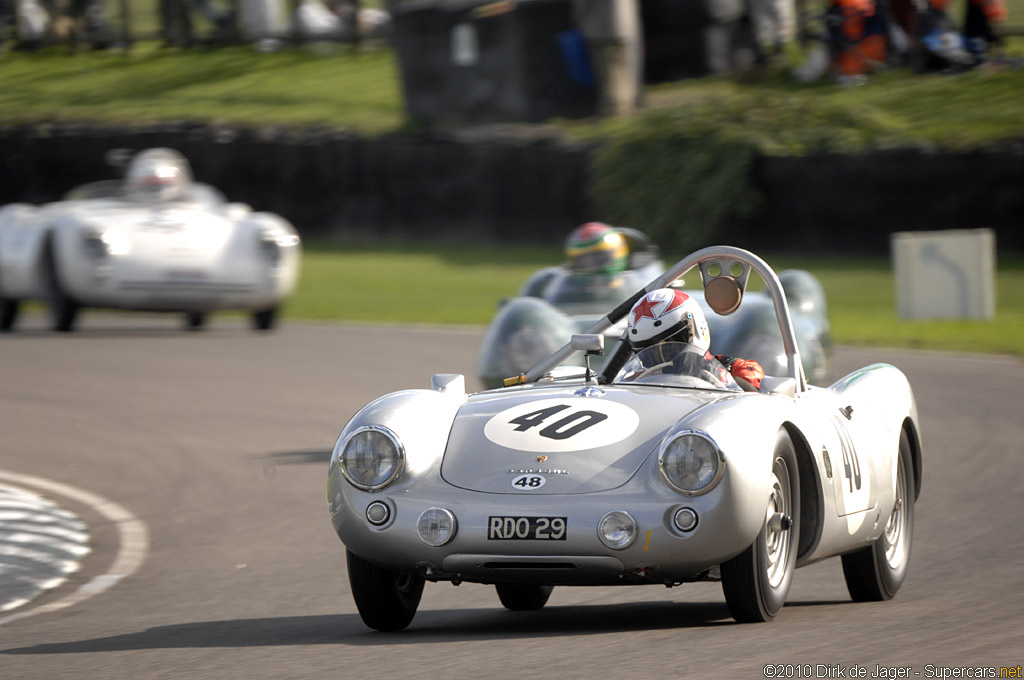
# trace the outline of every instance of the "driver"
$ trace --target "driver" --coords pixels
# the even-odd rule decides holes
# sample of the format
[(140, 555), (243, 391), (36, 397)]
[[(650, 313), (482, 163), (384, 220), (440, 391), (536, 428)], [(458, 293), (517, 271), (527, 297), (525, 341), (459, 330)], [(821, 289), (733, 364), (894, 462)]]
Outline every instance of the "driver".
[(133, 157), (127, 170), (125, 178), (127, 194), (132, 199), (143, 201), (165, 201), (184, 200), (192, 180), (191, 170), (188, 162), (179, 152), (166, 148), (156, 148), (143, 151)]
[[(634, 352), (656, 346), (660, 347), (660, 352), (649, 352), (658, 363), (672, 362), (671, 372), (680, 374), (699, 375), (708, 370), (719, 383), (725, 384), (730, 374), (745, 391), (757, 391), (764, 376), (763, 368), (757, 361), (710, 354), (710, 334), (705, 316), (696, 299), (677, 289), (663, 288), (649, 293), (636, 302), (628, 314), (626, 336)], [(700, 352), (694, 353), (678, 343), (686, 343)]]
[(622, 272), (627, 268), (629, 257), (629, 248), (625, 238), (621, 233), (609, 225), (599, 222), (589, 222), (572, 231), (566, 241), (566, 253), (569, 269), (575, 274), (584, 276), (598, 274), (614, 275)]
[(600, 222), (589, 222), (573, 230), (567, 238), (565, 248), (566, 258), (565, 269), (569, 276), (556, 278), (557, 283), (550, 288), (546, 297), (557, 304), (608, 302), (620, 302), (627, 297), (631, 286), (627, 286), (630, 252), (626, 237), (619, 230)]

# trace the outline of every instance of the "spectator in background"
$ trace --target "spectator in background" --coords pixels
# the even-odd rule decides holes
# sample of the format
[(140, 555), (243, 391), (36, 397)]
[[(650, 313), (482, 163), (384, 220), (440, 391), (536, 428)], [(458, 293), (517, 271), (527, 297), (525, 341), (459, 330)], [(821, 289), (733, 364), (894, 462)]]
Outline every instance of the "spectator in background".
[(781, 54), (786, 43), (793, 42), (796, 38), (796, 28), (794, 0), (748, 0), (748, 7), (749, 14), (760, 53), (772, 55)]
[(49, 38), (53, 29), (51, 13), (51, 8), (38, 0), (13, 0), (15, 13), (12, 19), (16, 29), (16, 36), (18, 47), (24, 49), (35, 49), (42, 45), (45, 40)]
[(295, 9), (289, 31), (297, 34), (300, 38), (308, 40), (352, 40), (386, 36), (390, 30), (391, 17), (386, 11), (370, 8), (359, 8), (357, 0), (296, 0)]
[(876, 0), (831, 0), (827, 14), (832, 61), (832, 67), (839, 80), (862, 77), (884, 66), (887, 58), (887, 43), (885, 18)]
[(889, 65), (890, 51), (901, 52), (906, 50), (906, 36), (899, 30), (902, 45), (891, 45), (892, 33), (884, 5), (878, 0), (830, 0), (825, 13), (823, 30), (816, 43), (807, 52), (804, 63), (793, 70), (792, 75), (801, 82), (813, 82), (830, 72), (838, 84), (845, 85), (859, 84), (865, 81), (868, 74)]
[(631, 116), (641, 103), (643, 86), (643, 34), (638, 0), (573, 0), (576, 24), (586, 41), (587, 50), (596, 79), (600, 98), (600, 114), (612, 116)]
[(893, 18), (912, 36), (917, 48), (913, 66), (919, 72), (942, 70), (964, 70), (972, 68), (986, 61), (992, 48), (998, 48), (1002, 43), (997, 27), (1005, 20), (1006, 12), (1003, 0), (965, 0), (965, 17), (963, 29), (959, 31), (949, 12), (949, 0), (891, 0)]
[(973, 54), (980, 62), (989, 58), (991, 49), (1001, 50), (1002, 40), (1000, 29), (1007, 16), (1007, 11), (1003, 0), (966, 0), (966, 8), (963, 29), (967, 50)]

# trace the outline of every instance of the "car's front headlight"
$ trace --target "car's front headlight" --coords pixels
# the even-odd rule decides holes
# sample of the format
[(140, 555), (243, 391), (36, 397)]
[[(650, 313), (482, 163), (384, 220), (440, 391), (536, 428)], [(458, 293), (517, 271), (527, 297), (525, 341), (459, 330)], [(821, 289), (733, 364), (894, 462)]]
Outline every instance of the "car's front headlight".
[(283, 250), (298, 245), (300, 238), (296, 235), (278, 231), (268, 231), (261, 232), (258, 236), (258, 247), (260, 251), (264, 256), (273, 266), (277, 266), (280, 262), (283, 256)]
[(86, 229), (81, 234), (84, 251), (88, 256), (98, 260), (103, 259), (110, 255), (120, 255), (127, 254), (130, 250), (130, 241), (126, 233), (120, 230), (112, 228), (104, 230)]
[(370, 425), (359, 428), (345, 439), (339, 458), (339, 465), (345, 477), (355, 486), (361, 489), (370, 491), (382, 488), (393, 482), (399, 475), (404, 467), (405, 455), (404, 448), (396, 435), (387, 427)]
[(687, 430), (676, 434), (663, 442), (659, 454), (659, 467), (667, 482), (675, 489), (689, 495), (699, 495), (710, 491), (718, 482), (724, 472), (725, 462), (720, 449), (714, 440), (706, 433), (695, 430)]
[(101, 259), (107, 257), (109, 253), (106, 243), (103, 241), (101, 233), (94, 231), (82, 231), (82, 242), (83, 248), (87, 256), (96, 259)]

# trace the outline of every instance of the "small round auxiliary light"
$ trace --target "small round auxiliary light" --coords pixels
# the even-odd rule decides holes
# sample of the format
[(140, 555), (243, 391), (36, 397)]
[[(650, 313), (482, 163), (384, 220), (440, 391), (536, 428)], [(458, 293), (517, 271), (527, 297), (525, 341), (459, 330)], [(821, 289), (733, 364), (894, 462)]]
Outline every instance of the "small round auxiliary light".
[(698, 521), (697, 513), (692, 509), (687, 507), (683, 507), (676, 512), (673, 518), (673, 522), (676, 528), (683, 532), (689, 532), (696, 528)]
[(598, 537), (604, 545), (612, 549), (621, 550), (626, 548), (634, 542), (638, 532), (638, 528), (634, 519), (627, 513), (623, 511), (614, 511), (605, 515), (598, 524)]
[(428, 545), (438, 547), (448, 543), (455, 535), (457, 528), (456, 519), (452, 512), (445, 508), (433, 507), (423, 512), (420, 516), (417, 523), (417, 532), (422, 541)]
[(366, 517), (370, 524), (377, 526), (381, 526), (387, 523), (391, 517), (391, 509), (387, 504), (381, 501), (373, 501), (366, 509)]

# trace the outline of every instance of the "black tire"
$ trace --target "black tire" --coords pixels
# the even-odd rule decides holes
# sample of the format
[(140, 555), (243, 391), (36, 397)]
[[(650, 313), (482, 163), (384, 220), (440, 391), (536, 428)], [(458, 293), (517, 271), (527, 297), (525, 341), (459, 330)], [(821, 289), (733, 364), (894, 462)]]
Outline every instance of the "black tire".
[(854, 602), (882, 601), (892, 599), (900, 588), (907, 574), (913, 533), (915, 492), (911, 449), (908, 435), (904, 430), (900, 437), (897, 469), (896, 504), (883, 533), (871, 546), (842, 556), (843, 571), (849, 593)]
[(50, 242), (46, 245), (45, 278), (51, 330), (59, 332), (69, 332), (73, 331), (80, 307), (79, 303), (65, 291), (59, 279), (54, 243)]
[(513, 611), (533, 611), (542, 609), (550, 597), (553, 587), (549, 585), (513, 584), (500, 583), (495, 586), (502, 605), (506, 608)]
[(48, 300), (51, 329), (58, 332), (73, 332), (80, 308), (78, 302), (65, 292), (54, 274), (51, 280)]
[(207, 319), (206, 314), (201, 312), (185, 312), (185, 326), (187, 330), (198, 331), (205, 327)]
[(423, 592), (425, 581), (422, 577), (412, 574), (403, 574), (371, 564), (347, 550), (348, 571), (351, 590), (358, 610), (363, 621), (368, 627), (381, 631), (395, 631), (404, 629), (409, 625), (414, 617)]
[[(774, 452), (772, 470), (772, 487), (765, 522), (752, 545), (739, 555), (721, 565), (722, 586), (730, 613), (737, 622), (765, 622), (771, 620), (781, 611), (791, 586), (799, 540), (800, 497), (799, 488), (799, 474), (794, 446), (787, 432), (783, 428), (778, 434)], [(771, 518), (781, 513), (782, 517)]]
[(0, 332), (9, 332), (13, 330), (17, 320), (20, 304), (20, 300), (9, 298), (0, 298)]
[(252, 317), (253, 329), (263, 331), (272, 330), (276, 325), (278, 308), (275, 306), (267, 309), (261, 310), (253, 313)]

